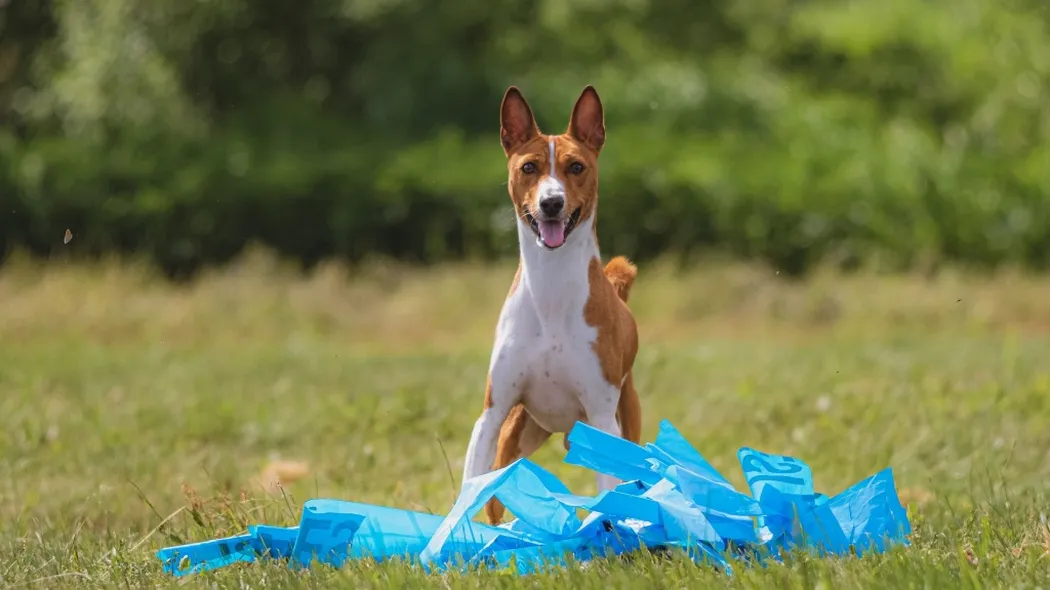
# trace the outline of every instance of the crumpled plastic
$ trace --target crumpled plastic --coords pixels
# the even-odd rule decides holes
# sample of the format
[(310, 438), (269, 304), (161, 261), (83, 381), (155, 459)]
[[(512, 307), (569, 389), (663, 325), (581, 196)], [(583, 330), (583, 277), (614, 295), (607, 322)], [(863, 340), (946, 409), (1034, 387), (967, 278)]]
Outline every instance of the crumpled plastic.
[[(510, 569), (522, 574), (646, 548), (652, 550), (681, 549), (695, 561), (732, 573), (730, 562), (756, 563), (782, 559), (784, 552), (802, 550), (825, 556), (878, 554), (893, 545), (907, 546), (911, 525), (898, 497), (891, 468), (886, 468), (831, 497), (815, 492), (810, 466), (798, 459), (741, 447), (737, 455), (751, 495), (737, 491), (668, 421), (662, 421), (656, 441), (640, 446), (578, 422), (572, 431), (566, 462), (616, 477), (625, 483), (592, 497), (574, 495), (558, 478), (527, 458), (465, 482), (456, 503), (446, 516), (330, 499), (306, 501), (298, 527), (250, 526), (245, 535), (165, 548), (156, 553), (165, 571), (178, 577), (236, 563), (272, 559), (285, 560), (291, 568), (305, 568), (318, 563), (338, 567), (348, 560), (368, 558), (379, 561), (404, 558), (432, 572), (480, 566)], [(498, 498), (517, 519), (496, 527), (472, 521), (492, 497)], [(577, 514), (580, 509), (589, 513), (581, 520)]]

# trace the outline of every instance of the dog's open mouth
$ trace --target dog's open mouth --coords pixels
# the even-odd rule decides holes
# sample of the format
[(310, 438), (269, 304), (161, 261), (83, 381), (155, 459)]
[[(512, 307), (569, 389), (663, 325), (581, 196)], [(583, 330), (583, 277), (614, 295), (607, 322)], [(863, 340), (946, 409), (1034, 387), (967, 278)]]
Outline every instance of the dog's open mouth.
[(538, 220), (526, 209), (525, 216), (541, 245), (551, 250), (561, 247), (577, 224), (581, 214), (581, 208), (577, 208), (566, 218)]

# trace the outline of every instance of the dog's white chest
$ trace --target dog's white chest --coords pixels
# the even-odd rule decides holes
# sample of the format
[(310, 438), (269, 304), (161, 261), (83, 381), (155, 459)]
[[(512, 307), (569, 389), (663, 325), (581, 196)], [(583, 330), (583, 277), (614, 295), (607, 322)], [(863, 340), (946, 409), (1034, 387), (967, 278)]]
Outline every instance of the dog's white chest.
[(584, 410), (586, 398), (606, 391), (599, 359), (593, 348), (598, 330), (587, 324), (583, 312), (590, 292), (586, 280), (576, 285), (567, 285), (563, 297), (545, 300), (536, 298), (527, 284), (521, 285), (507, 301), (500, 322), (491, 370), (510, 376), (512, 387), (520, 387), (522, 402), (535, 421), (548, 432), (568, 432), (578, 420), (586, 419)]

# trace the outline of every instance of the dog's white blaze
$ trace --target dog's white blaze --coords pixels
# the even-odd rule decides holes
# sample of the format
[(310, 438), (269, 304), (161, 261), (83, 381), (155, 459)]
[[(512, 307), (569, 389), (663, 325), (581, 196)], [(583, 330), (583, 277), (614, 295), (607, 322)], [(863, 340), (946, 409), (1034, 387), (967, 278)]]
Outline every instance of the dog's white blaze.
[(556, 164), (556, 152), (555, 141), (553, 138), (549, 140), (549, 161), (550, 169), (549, 174), (554, 180), (558, 180), (556, 172), (557, 169)]
[(565, 198), (565, 187), (563, 182), (557, 177), (556, 170), (556, 160), (555, 143), (553, 139), (549, 141), (549, 162), (550, 164), (548, 174), (540, 180), (536, 194), (537, 201), (534, 205), (538, 207), (539, 203), (547, 198), (559, 196)]
[[(494, 461), (500, 427), (514, 404), (523, 403), (533, 421), (549, 433), (569, 432), (577, 420), (585, 420), (594, 427), (618, 436), (622, 434), (615, 416), (621, 388), (606, 382), (594, 345), (598, 330), (585, 322), (584, 309), (590, 295), (589, 266), (599, 255), (590, 217), (581, 222), (563, 246), (552, 251), (539, 244), (527, 222), (519, 218), (518, 229), (522, 268), (518, 286), (505, 303), (498, 322), (490, 364), (492, 406), (484, 411), (475, 426), (468, 449), (463, 474), (464, 481), (489, 471)], [(609, 489), (618, 483), (613, 477), (598, 475), (599, 490)]]

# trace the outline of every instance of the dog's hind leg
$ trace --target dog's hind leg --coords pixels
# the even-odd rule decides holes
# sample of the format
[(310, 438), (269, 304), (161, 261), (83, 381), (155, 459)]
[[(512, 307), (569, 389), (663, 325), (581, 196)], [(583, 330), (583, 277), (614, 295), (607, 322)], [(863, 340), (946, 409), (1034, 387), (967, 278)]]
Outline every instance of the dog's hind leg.
[(629, 372), (622, 386), (617, 409), (617, 418), (621, 428), (621, 436), (625, 439), (640, 445), (642, 427), (641, 406), (639, 397), (633, 383), (633, 374)]
[[(492, 470), (500, 469), (509, 465), (521, 457), (528, 457), (541, 447), (551, 435), (530, 417), (523, 405), (519, 404), (513, 408), (501, 428), (497, 445), (496, 458), (492, 466)], [(494, 525), (500, 522), (505, 511), (503, 504), (498, 499), (493, 498), (486, 504), (485, 511), (490, 523)]]

